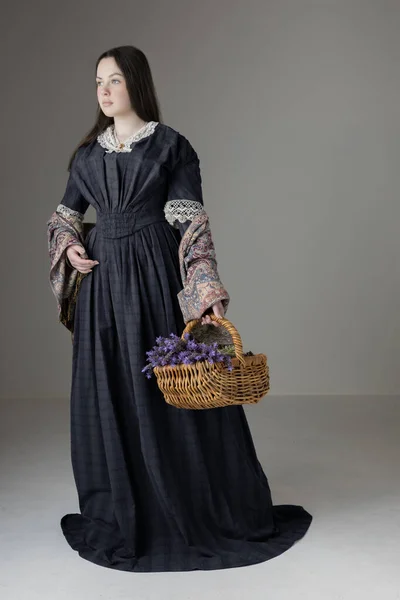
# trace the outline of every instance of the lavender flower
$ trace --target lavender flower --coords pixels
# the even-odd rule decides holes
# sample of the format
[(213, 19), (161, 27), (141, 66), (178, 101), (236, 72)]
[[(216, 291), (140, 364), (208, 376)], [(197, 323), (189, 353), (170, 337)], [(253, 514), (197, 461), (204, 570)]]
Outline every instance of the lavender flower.
[(168, 337), (164, 337), (160, 336), (156, 338), (156, 345), (150, 350), (146, 352), (147, 360), (148, 364), (142, 369), (148, 379), (152, 377), (154, 367), (170, 365), (175, 366), (181, 364), (193, 364), (197, 362), (206, 361), (210, 364), (223, 363), (228, 370), (232, 370), (231, 356), (219, 349), (217, 341), (208, 345), (208, 344), (196, 341), (190, 333), (186, 333), (183, 339), (172, 332)]

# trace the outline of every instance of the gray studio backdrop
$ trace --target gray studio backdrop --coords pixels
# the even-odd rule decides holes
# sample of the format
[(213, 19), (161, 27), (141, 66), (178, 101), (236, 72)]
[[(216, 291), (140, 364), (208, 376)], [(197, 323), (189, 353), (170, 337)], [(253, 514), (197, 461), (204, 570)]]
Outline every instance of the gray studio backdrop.
[[(95, 111), (94, 64), (99, 53), (113, 45), (134, 44), (143, 49), (150, 60), (165, 122), (189, 138), (201, 158), (205, 204), (211, 219), (221, 277), (232, 297), (228, 316), (239, 329), (246, 349), (267, 352), (271, 369), (271, 394), (397, 394), (400, 386), (400, 325), (400, 154), (400, 2), (383, 0), (291, 1), (165, 0), (98, 2), (65, 1), (9, 4), (2, 26), (2, 109), (4, 142), (2, 149), (2, 356), (1, 397), (65, 397), (70, 393), (71, 343), (68, 331), (57, 322), (56, 305), (48, 283), (46, 221), (64, 195), (67, 160), (76, 143), (93, 123)], [(90, 207), (87, 220), (96, 217)]]

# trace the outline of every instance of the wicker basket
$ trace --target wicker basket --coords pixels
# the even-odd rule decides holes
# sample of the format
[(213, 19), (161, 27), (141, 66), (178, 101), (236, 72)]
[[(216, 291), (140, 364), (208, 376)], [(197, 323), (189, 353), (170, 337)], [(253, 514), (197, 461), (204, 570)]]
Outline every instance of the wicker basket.
[[(206, 361), (200, 361), (194, 364), (156, 367), (154, 369), (158, 385), (167, 403), (178, 408), (191, 409), (205, 409), (244, 404), (258, 403), (269, 391), (269, 369), (266, 355), (260, 354), (249, 356), (244, 356), (242, 342), (239, 334), (233, 325), (229, 320), (210, 315), (211, 319), (218, 322), (228, 330), (232, 337), (236, 356), (231, 359), (233, 368), (230, 372), (222, 363), (211, 364)], [(192, 320), (187, 325), (182, 334), (182, 338), (196, 326), (200, 320)]]

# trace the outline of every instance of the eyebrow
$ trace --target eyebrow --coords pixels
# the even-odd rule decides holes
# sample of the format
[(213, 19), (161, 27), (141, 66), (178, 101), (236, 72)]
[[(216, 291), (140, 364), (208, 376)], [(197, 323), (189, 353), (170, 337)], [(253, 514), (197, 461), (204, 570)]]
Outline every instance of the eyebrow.
[[(108, 77), (112, 77), (114, 75), (118, 75), (122, 76), (122, 74), (118, 72), (116, 72), (112, 74)], [(96, 76), (96, 79), (102, 79), (102, 77)]]

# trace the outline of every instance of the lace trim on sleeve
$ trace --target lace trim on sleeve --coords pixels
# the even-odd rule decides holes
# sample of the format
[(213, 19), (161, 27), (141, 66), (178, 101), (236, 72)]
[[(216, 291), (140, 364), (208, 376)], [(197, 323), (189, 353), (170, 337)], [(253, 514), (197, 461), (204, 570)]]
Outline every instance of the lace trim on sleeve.
[(173, 200), (167, 201), (164, 207), (164, 213), (166, 219), (170, 225), (175, 226), (175, 221), (182, 223), (189, 220), (191, 221), (196, 216), (204, 211), (204, 207), (201, 202), (190, 200), (180, 199), (178, 200)]
[(62, 204), (59, 204), (56, 209), (56, 212), (62, 216), (66, 218), (73, 219), (78, 219), (82, 222), (84, 218), (83, 214), (68, 207)]

